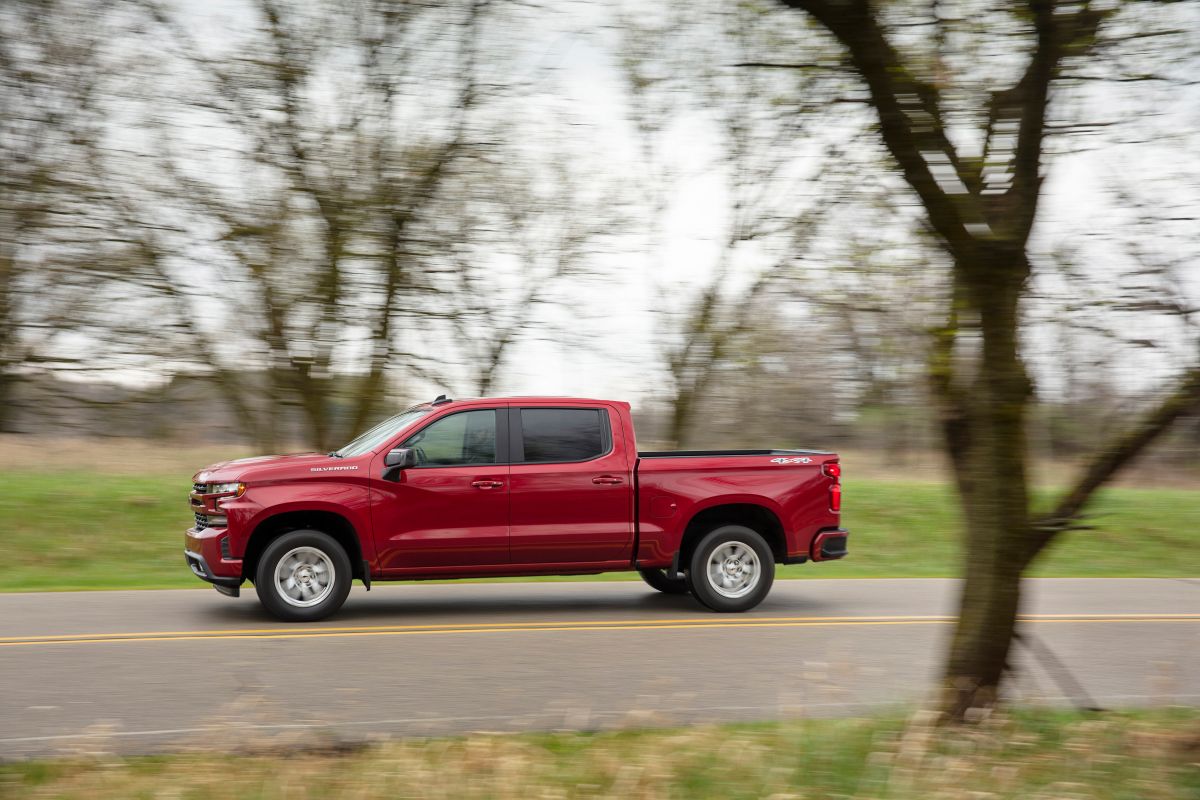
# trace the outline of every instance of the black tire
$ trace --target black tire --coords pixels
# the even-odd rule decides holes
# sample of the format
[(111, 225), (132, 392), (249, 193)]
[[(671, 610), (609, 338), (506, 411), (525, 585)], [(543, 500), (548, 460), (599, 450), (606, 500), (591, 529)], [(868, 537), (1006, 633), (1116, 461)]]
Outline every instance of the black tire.
[[(767, 596), (773, 583), (775, 568), (774, 556), (763, 536), (750, 528), (739, 525), (723, 525), (704, 535), (694, 550), (690, 560), (688, 578), (692, 593), (702, 604), (717, 612), (742, 612), (754, 608)], [(728, 556), (718, 569), (721, 579), (709, 574), (710, 559), (722, 552)], [(746, 567), (752, 567), (752, 572), (746, 573)]]
[[(270, 543), (260, 557), (255, 573), (254, 585), (260, 601), (269, 613), (281, 620), (291, 622), (309, 622), (326, 618), (342, 606), (350, 590), (353, 576), (350, 560), (342, 546), (328, 534), (314, 530), (296, 530), (284, 534)], [(277, 581), (277, 569), (285, 559), (292, 567), (292, 578), (292, 586), (300, 596), (286, 599), (284, 581)], [(330, 577), (324, 584), (319, 581), (322, 574)], [(286, 574), (289, 568), (285, 565), (283, 569)]]
[(671, 595), (687, 594), (689, 590), (688, 581), (684, 578), (669, 578), (665, 569), (639, 569), (638, 571), (642, 579), (650, 586), (660, 592)]

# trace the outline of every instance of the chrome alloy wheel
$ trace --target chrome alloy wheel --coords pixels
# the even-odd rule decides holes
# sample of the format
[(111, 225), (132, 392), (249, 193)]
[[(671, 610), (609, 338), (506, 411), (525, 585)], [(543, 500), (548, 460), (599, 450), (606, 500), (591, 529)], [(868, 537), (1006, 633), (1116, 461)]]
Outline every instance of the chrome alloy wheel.
[(275, 570), (275, 586), (282, 599), (290, 605), (298, 607), (309, 607), (319, 604), (329, 596), (332, 591), (336, 577), (333, 563), (329, 556), (319, 549), (308, 546), (300, 546), (289, 551), (279, 561)]
[(730, 541), (722, 544), (713, 550), (708, 560), (707, 576), (710, 586), (719, 594), (728, 598), (740, 598), (751, 592), (759, 583), (761, 571), (757, 554), (749, 545), (739, 541)]

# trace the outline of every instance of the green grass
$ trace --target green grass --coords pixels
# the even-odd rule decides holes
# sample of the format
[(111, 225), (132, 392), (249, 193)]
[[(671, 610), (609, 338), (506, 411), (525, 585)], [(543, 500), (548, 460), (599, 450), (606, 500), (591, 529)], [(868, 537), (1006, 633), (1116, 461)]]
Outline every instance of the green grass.
[(1090, 798), (1094, 800), (1181, 800), (1200, 796), (1200, 771), (1196, 759), (1200, 710), (1173, 709), (1085, 716), (1069, 712), (1029, 711), (994, 717), (980, 726), (952, 729), (933, 728), (927, 716), (798, 721), (619, 732), (491, 735), (386, 742), (363, 748), (320, 748), (320, 742), (245, 741), (237, 736), (211, 739), (227, 751), (120, 759), (104, 756), (0, 765), (0, 797), (108, 800), (131, 798), (287, 798), (291, 800), (353, 798), (674, 798), (922, 798)]
[[(191, 521), (187, 504), (188, 476), (170, 474), (136, 477), (81, 472), (69, 473), (0, 472), (0, 591), (63, 590), (132, 588), (194, 588), (202, 586), (187, 570), (182, 559), (182, 533)], [(850, 557), (840, 562), (780, 567), (779, 577), (944, 577), (957, 575), (959, 564), (957, 511), (951, 489), (939, 484), (850, 480), (846, 482), (844, 525), (852, 531)], [(1101, 492), (1091, 509), (1093, 530), (1069, 533), (1034, 567), (1035, 576), (1149, 576), (1192, 577), (1200, 575), (1200, 553), (1196, 533), (1200, 528), (1200, 492), (1192, 490), (1112, 488)], [(628, 580), (632, 573), (612, 573), (581, 579)]]

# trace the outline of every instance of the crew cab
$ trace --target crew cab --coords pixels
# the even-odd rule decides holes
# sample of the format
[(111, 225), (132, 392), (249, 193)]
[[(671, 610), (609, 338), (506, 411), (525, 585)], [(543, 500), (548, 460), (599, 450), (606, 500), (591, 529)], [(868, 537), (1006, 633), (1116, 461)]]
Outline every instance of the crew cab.
[(192, 572), (225, 594), (237, 597), (243, 583), (251, 580), (265, 609), (287, 622), (326, 618), (343, 604), (355, 578), (369, 588), (376, 581), (637, 571), (650, 587), (665, 593), (691, 593), (704, 607), (721, 612), (745, 611), (759, 604), (771, 589), (776, 565), (839, 559), (846, 555), (848, 532), (840, 528), (840, 465), (836, 454), (815, 450), (638, 451), (628, 402), (542, 396), (449, 401), (443, 396), (388, 418), (337, 451), (242, 459), (211, 465), (196, 473), (190, 502), (196, 523), (185, 533), (185, 558)]

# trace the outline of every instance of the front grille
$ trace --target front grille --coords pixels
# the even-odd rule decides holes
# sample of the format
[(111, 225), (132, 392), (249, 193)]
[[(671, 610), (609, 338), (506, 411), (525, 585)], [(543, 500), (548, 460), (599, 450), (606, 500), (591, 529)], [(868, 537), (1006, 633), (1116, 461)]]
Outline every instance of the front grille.
[(203, 483), (193, 483), (193, 491), (189, 498), (189, 504), (194, 513), (195, 525), (195, 530), (202, 530), (208, 527), (208, 520), (205, 514), (201, 513), (204, 509), (203, 502), (199, 495), (204, 495), (207, 491), (207, 484)]

